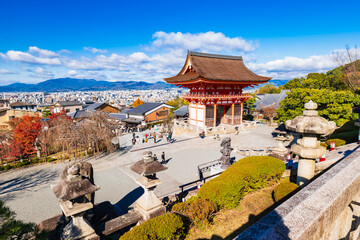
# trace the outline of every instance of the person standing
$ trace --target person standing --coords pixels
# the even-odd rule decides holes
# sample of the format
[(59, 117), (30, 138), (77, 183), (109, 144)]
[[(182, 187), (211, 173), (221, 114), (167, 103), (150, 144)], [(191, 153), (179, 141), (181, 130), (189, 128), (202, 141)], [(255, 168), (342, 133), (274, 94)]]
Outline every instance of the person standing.
[(154, 161), (157, 161), (158, 159), (156, 155), (156, 154), (153, 155)]
[(161, 155), (162, 163), (165, 163), (165, 155), (164, 150)]
[(154, 143), (156, 143), (156, 133), (154, 131), (153, 135)]

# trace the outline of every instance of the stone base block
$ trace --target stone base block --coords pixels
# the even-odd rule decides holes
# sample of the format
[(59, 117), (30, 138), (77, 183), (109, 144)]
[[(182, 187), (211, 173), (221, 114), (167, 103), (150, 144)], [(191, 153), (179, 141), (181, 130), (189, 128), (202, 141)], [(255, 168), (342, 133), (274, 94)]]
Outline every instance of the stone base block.
[(135, 205), (134, 208), (134, 210), (138, 211), (143, 217), (144, 222), (145, 221), (158, 216), (162, 215), (166, 213), (166, 207), (164, 206), (160, 206), (151, 210), (147, 211), (146, 211), (137, 205)]

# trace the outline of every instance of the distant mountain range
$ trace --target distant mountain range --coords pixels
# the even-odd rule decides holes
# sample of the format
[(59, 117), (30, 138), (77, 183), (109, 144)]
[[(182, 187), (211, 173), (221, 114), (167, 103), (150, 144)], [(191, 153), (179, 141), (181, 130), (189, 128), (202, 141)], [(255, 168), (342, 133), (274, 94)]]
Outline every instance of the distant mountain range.
[[(15, 83), (8, 85), (4, 86), (0, 86), (0, 92), (54, 92), (77, 91), (95, 91), (118, 90), (135, 90), (158, 89), (169, 89), (174, 87), (173, 85), (160, 81), (153, 83), (149, 83), (141, 81), (140, 82), (134, 81), (123, 81), (113, 82), (103, 81), (99, 81), (92, 79), (85, 79), (63, 78), (57, 78), (48, 80), (35, 84)], [(269, 83), (277, 86), (285, 84), (289, 80), (270, 80)]]
[(103, 81), (99, 81), (92, 79), (85, 79), (63, 78), (57, 78), (48, 80), (35, 84), (15, 83), (8, 85), (4, 86), (0, 86), (0, 92), (54, 92), (77, 91), (94, 91), (117, 90), (129, 90), (152, 89), (167, 89), (175, 87), (170, 84), (163, 82), (149, 83), (141, 81), (140, 82), (134, 81), (123, 81), (113, 82)]

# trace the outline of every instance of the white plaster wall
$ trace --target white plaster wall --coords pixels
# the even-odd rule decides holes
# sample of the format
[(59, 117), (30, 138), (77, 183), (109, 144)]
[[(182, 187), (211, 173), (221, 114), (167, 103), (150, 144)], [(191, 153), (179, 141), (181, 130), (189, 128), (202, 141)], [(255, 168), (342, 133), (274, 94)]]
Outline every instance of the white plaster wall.
[(197, 120), (202, 121), (204, 121), (204, 109), (198, 109), (197, 114)]

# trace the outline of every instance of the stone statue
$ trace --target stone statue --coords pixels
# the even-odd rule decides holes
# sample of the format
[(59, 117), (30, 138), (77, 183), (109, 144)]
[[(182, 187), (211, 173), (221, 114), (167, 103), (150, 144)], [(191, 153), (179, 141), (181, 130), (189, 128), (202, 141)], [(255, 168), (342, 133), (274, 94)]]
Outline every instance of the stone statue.
[(221, 152), (223, 156), (220, 158), (221, 164), (221, 168), (224, 169), (228, 168), (231, 164), (230, 159), (231, 161), (230, 155), (233, 148), (231, 148), (231, 138), (227, 137), (222, 140), (220, 146), (223, 148), (219, 151)]

